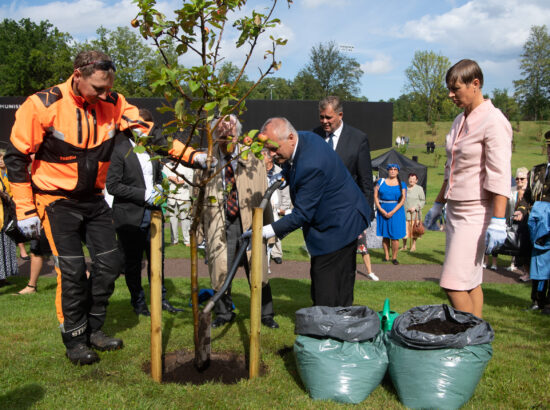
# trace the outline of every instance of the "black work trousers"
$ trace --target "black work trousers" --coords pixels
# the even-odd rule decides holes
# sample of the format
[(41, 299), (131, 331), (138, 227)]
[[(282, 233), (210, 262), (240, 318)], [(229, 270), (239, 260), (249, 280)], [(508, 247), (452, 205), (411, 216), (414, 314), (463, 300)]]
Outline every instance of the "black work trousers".
[[(105, 320), (108, 301), (114, 290), (114, 283), (119, 274), (120, 260), (112, 218), (111, 210), (102, 196), (95, 196), (87, 200), (59, 199), (44, 206), (40, 204), (40, 196), (36, 195), (37, 209), (44, 210), (42, 218), (44, 229), (54, 256), (55, 266), (58, 276), (58, 287), (56, 297), (56, 306), (58, 318), (61, 323), (62, 338), (68, 349), (79, 343), (86, 343), (88, 334), (101, 329)], [(83, 240), (87, 244), (92, 261), (89, 279), (86, 274), (86, 266), (82, 244)]]

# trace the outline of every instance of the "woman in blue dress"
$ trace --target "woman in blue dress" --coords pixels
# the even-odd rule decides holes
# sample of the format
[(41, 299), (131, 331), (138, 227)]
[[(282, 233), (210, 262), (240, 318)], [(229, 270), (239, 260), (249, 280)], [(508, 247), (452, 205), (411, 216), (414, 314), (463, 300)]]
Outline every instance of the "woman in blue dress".
[(399, 172), (400, 168), (398, 164), (387, 164), (388, 177), (379, 179), (376, 184), (374, 191), (374, 199), (377, 210), (377, 236), (383, 236), (383, 247), (385, 255), (385, 261), (389, 261), (389, 256), (390, 242), (391, 240), (392, 260), (393, 265), (398, 265), (397, 256), (399, 248), (399, 239), (406, 237), (406, 219), (403, 205), (405, 201), (407, 188), (406, 184), (399, 179)]

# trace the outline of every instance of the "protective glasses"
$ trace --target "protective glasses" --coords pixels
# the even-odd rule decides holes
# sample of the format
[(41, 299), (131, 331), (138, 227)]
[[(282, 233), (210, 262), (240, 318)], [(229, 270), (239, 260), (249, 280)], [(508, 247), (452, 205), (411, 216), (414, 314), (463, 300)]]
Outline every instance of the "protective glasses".
[(111, 61), (103, 60), (99, 60), (97, 61), (93, 61), (87, 64), (85, 64), (77, 68), (79, 69), (92, 65), (94, 66), (94, 68), (99, 70), (106, 71), (112, 70), (116, 72), (116, 68), (114, 63)]

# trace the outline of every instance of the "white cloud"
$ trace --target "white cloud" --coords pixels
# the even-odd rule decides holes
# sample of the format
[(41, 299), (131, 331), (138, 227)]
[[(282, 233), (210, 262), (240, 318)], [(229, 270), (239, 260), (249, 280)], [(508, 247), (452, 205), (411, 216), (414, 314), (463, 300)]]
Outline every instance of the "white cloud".
[(448, 12), (438, 16), (426, 15), (419, 19), (407, 22), (401, 30), (400, 36), (406, 38), (413, 38), (444, 46), (443, 54), (467, 55), (479, 58), (488, 55), (503, 58), (517, 55), (527, 38), (531, 26), (546, 24), (550, 13), (550, 2), (538, 0), (524, 0), (520, 2), (516, 0), (472, 0), (460, 7), (453, 8)]
[[(41, 5), (29, 6), (24, 2), (13, 2), (8, 6), (0, 8), (0, 17), (18, 20), (26, 17), (35, 22), (47, 20), (61, 31), (70, 33), (76, 39), (81, 41), (94, 36), (96, 30), (101, 26), (111, 29), (121, 26), (129, 26), (130, 21), (137, 15), (138, 7), (130, 0), (109, 1), (105, 0), (77, 0), (75, 1), (55, 1)], [(165, 13), (170, 12), (176, 8), (177, 2), (173, 1), (159, 1), (156, 8)]]
[(384, 74), (390, 72), (393, 68), (393, 64), (392, 59), (389, 55), (379, 54), (374, 59), (370, 61), (366, 61), (365, 63), (361, 64), (361, 68), (365, 74)]
[(317, 8), (323, 6), (327, 6), (332, 7), (336, 6), (341, 7), (345, 5), (349, 1), (345, 0), (298, 0), (298, 1), (303, 7), (308, 8)]

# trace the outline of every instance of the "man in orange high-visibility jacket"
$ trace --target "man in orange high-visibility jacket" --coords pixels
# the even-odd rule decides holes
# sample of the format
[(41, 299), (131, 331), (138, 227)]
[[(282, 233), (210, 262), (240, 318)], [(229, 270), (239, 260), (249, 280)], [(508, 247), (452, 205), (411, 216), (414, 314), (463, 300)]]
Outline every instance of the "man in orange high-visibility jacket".
[[(108, 300), (114, 289), (114, 282), (119, 273), (120, 259), (110, 209), (102, 196), (115, 136), (118, 132), (129, 128), (139, 135), (148, 135), (152, 124), (142, 120), (136, 107), (129, 104), (122, 95), (110, 91), (114, 82), (115, 66), (107, 54), (97, 51), (80, 52), (74, 62), (74, 72), (66, 82), (30, 96), (17, 111), (8, 149), (5, 158), (17, 210), (18, 224), (22, 232), (28, 236), (37, 235), (43, 226), (54, 256), (57, 280), (56, 308), (67, 356), (73, 363), (90, 364), (100, 360), (93, 348), (99, 350), (116, 350), (123, 346), (122, 340), (106, 335), (101, 329), (105, 319)], [(206, 166), (206, 154), (187, 149), (182, 157), (184, 163)], [(92, 258), (91, 276), (87, 279), (82, 243), (86, 243)], [(29, 175), (28, 168), (33, 154), (32, 167)]]

